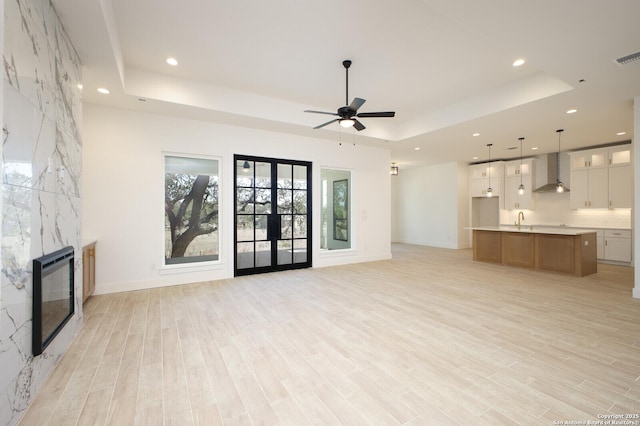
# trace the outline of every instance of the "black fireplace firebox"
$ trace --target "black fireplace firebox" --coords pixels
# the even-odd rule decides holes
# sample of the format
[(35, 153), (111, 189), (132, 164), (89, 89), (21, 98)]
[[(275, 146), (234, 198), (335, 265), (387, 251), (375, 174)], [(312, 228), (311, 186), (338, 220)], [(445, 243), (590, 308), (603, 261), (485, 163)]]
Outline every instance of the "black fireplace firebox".
[(33, 318), (32, 351), (34, 356), (40, 355), (71, 318), (74, 314), (74, 248), (69, 246), (33, 260)]

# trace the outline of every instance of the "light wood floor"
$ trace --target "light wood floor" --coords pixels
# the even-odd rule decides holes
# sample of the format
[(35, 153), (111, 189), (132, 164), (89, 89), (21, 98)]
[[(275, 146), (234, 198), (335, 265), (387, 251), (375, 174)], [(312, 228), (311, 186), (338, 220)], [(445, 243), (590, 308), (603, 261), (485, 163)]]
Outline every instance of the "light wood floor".
[(266, 424), (489, 425), (512, 424), (552, 425), (554, 420), (594, 420), (600, 414), (640, 413), (640, 300), (632, 299), (633, 269), (599, 264), (598, 274), (582, 278), (474, 262), (470, 250), (450, 250), (395, 244), (393, 260), (353, 265), (275, 273), (199, 284), (92, 297), (85, 305), (86, 325), (23, 419), (22, 425), (167, 425)]

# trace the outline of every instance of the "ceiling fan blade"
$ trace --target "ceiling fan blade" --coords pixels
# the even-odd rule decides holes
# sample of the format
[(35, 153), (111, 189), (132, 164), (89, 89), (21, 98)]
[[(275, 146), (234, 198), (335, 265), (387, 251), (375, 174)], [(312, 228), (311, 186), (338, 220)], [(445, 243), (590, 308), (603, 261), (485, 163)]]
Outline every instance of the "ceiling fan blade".
[(339, 116), (337, 113), (333, 112), (318, 111), (312, 110), (304, 110), (304, 112), (309, 113), (323, 114), (330, 115)]
[(387, 112), (366, 112), (357, 114), (356, 116), (362, 118), (366, 118), (385, 117), (394, 117), (396, 112), (390, 111)]
[(356, 130), (360, 131), (365, 129), (366, 128), (361, 122), (356, 119), (354, 119), (354, 123), (353, 126)]
[(334, 119), (332, 120), (331, 120), (318, 126), (314, 127), (314, 129), (319, 129), (335, 122), (339, 121), (341, 119)]
[(356, 111), (366, 102), (366, 100), (359, 98), (355, 97), (349, 106), (349, 109)]

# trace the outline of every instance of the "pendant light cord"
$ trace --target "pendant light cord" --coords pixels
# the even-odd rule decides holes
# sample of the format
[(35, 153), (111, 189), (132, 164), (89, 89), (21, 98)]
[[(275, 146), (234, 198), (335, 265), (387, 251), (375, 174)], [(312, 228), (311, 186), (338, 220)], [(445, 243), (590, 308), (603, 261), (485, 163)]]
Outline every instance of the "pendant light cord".
[(523, 141), (525, 138), (523, 137), (521, 137), (519, 138), (520, 142), (521, 153), (520, 158), (520, 185), (521, 189), (523, 187), (522, 174), (523, 154)]

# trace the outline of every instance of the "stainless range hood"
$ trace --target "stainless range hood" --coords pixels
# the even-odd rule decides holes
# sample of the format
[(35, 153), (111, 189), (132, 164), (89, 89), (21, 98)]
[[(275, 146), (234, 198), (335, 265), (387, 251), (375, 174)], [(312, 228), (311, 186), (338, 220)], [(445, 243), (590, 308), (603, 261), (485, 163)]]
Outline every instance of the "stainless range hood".
[[(559, 161), (560, 161), (558, 153), (551, 153), (546, 155), (547, 165), (547, 177), (546, 181), (547, 183), (535, 189), (533, 192), (540, 193), (553, 192), (557, 192), (557, 184), (559, 180)], [(569, 192), (570, 190), (565, 184), (564, 188), (564, 192)]]

